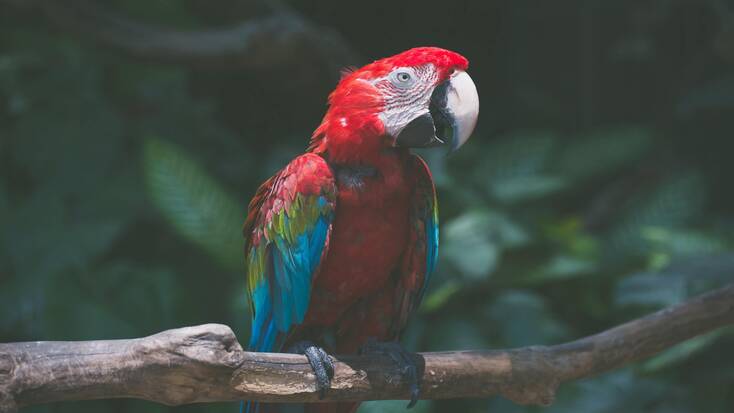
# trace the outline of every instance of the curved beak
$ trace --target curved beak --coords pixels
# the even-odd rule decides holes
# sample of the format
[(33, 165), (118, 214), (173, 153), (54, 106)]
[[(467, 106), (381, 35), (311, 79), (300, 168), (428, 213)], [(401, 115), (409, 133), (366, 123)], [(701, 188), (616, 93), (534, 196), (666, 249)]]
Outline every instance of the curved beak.
[(412, 120), (397, 136), (395, 142), (395, 146), (416, 147), (429, 147), (449, 144), (452, 152), (456, 150), (468, 140), (474, 129), (478, 117), (479, 107), (479, 100), (476, 87), (470, 76), (465, 71), (457, 71), (446, 81), (436, 86), (432, 94), (428, 111)]

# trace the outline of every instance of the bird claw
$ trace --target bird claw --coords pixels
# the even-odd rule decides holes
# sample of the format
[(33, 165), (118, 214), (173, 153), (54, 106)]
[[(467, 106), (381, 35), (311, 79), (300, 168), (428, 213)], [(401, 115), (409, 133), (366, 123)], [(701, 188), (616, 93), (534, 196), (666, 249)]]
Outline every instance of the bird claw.
[(369, 339), (367, 343), (361, 348), (360, 354), (377, 354), (386, 355), (397, 364), (402, 376), (408, 383), (410, 387), (410, 392), (411, 398), (406, 408), (411, 408), (415, 406), (420, 396), (420, 389), (418, 381), (418, 368), (413, 354), (404, 349), (398, 342), (378, 342), (373, 339)]
[(307, 358), (316, 378), (316, 386), (319, 393), (319, 398), (323, 400), (326, 390), (330, 388), (332, 379), (334, 375), (334, 362), (330, 355), (322, 348), (317, 346), (313, 342), (307, 341), (301, 341), (296, 343), (291, 347), (290, 352), (293, 353), (305, 355)]

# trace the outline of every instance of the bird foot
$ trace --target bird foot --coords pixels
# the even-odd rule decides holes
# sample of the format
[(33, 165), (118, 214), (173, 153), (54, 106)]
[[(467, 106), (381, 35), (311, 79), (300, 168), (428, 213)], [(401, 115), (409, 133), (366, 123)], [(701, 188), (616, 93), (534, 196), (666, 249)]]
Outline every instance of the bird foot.
[(312, 341), (299, 341), (292, 346), (289, 352), (297, 354), (301, 354), (306, 356), (313, 371), (316, 378), (317, 389), (320, 399), (324, 398), (326, 390), (331, 387), (331, 380), (334, 375), (334, 362), (330, 355), (322, 348), (317, 346)]
[(385, 342), (379, 342), (374, 339), (369, 339), (367, 343), (360, 350), (360, 354), (375, 354), (386, 355), (392, 359), (397, 365), (404, 379), (409, 383), (411, 399), (406, 408), (412, 408), (417, 403), (420, 393), (420, 389), (418, 381), (418, 367), (413, 353), (406, 351), (397, 341)]

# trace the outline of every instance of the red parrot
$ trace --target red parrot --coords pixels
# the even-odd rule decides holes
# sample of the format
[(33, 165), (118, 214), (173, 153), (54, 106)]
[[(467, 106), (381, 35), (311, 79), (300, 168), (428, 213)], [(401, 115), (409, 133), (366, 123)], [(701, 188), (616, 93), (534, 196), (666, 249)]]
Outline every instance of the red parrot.
[[(414, 404), (419, 394), (414, 359), (396, 344), (410, 314), (419, 305), (435, 265), (438, 248), (438, 214), (434, 184), (426, 163), (408, 148), (448, 145), (455, 150), (466, 142), (474, 129), (480, 104), (475, 85), (467, 73), (468, 61), (461, 54), (435, 47), (419, 47), (377, 61), (345, 74), (329, 97), (327, 113), (312, 136), (308, 149), (261, 185), (251, 202), (244, 226), (247, 284), (253, 318), (249, 349), (253, 351), (292, 351), (306, 355), (315, 373), (318, 389), (323, 396), (333, 374), (333, 361), (326, 351), (347, 354), (363, 350), (385, 352), (401, 365), (411, 385)], [(297, 408), (317, 412), (354, 412), (359, 403), (317, 403)], [(248, 412), (284, 411), (284, 405), (247, 402), (244, 407)]]

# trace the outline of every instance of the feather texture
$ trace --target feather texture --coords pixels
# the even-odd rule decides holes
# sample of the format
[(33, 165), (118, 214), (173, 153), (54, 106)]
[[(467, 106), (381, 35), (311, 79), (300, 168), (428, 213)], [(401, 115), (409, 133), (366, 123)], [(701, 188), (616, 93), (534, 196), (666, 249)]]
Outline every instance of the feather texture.
[(424, 279), (419, 291), (417, 305), (421, 302), (429, 283), (431, 275), (434, 271), (438, 257), (439, 235), (439, 217), (436, 191), (429, 168), (421, 157), (415, 156), (416, 164), (416, 178), (417, 182), (414, 200), (416, 207), (416, 212), (413, 216), (413, 219), (418, 222), (414, 224), (414, 228), (418, 227), (422, 224), (426, 244), (425, 251), (425, 258), (426, 262)]
[[(254, 320), (249, 348), (256, 351), (280, 351), (301, 340), (313, 341), (330, 352), (355, 353), (369, 338), (381, 341), (397, 340), (405, 327), (409, 316), (420, 304), (436, 265), (438, 250), (438, 214), (435, 190), (430, 172), (424, 161), (404, 148), (395, 147), (395, 139), (382, 120), (388, 103), (381, 79), (397, 67), (432, 68), (436, 74), (430, 77), (428, 88), (448, 79), (455, 70), (465, 70), (469, 62), (459, 54), (439, 48), (422, 46), (345, 73), (329, 99), (329, 107), (320, 125), (313, 134), (306, 154), (297, 158), (262, 186), (251, 203), (245, 227), (248, 288)], [(269, 413), (287, 411), (354, 413), (360, 403), (333, 403), (302, 405), (283, 405), (249, 402), (244, 405), (246, 412)], [(407, 99), (414, 105), (424, 101)]]
[(284, 340), (293, 327), (302, 323), (308, 308), (313, 280), (322, 258), (328, 248), (328, 241), (335, 210), (336, 190), (333, 173), (322, 157), (311, 154), (306, 154), (297, 158), (262, 186), (249, 206), (249, 215), (244, 227), (246, 242), (247, 283), (253, 319), (249, 349), (259, 351), (278, 351)]
[(438, 209), (436, 193), (431, 174), (427, 165), (418, 155), (411, 156), (413, 162), (412, 175), (414, 179), (411, 207), (408, 244), (406, 248), (401, 271), (400, 284), (397, 289), (399, 300), (392, 331), (393, 337), (398, 337), (406, 325), (409, 317), (420, 304), (427, 289), (431, 276), (434, 271), (438, 256), (439, 231), (438, 226)]

